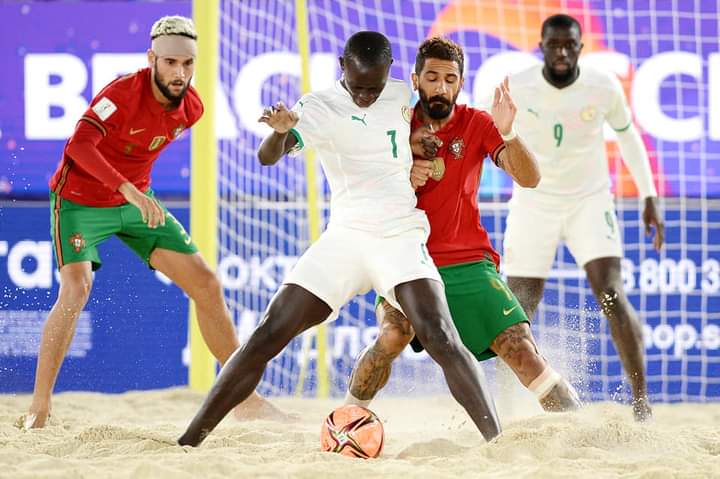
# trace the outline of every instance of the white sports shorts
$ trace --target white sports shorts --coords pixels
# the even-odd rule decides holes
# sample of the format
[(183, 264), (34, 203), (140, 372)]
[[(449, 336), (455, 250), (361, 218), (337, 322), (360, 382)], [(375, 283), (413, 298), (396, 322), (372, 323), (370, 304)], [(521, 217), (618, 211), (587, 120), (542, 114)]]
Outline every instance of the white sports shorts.
[(428, 278), (442, 283), (437, 269), (429, 255), (426, 246), (428, 234), (424, 229), (417, 228), (392, 236), (384, 236), (341, 226), (331, 225), (320, 237), (300, 258), (283, 283), (298, 285), (309, 291), (329, 305), (333, 311), (330, 319), (335, 319), (343, 306), (356, 295), (367, 293), (371, 288), (384, 297), (395, 307), (402, 310), (396, 299), (394, 288), (399, 284), (418, 279)]
[(538, 278), (547, 278), (553, 263), (559, 242), (564, 240), (579, 267), (593, 260), (604, 257), (622, 257), (621, 237), (612, 196), (609, 192), (603, 191), (583, 198), (568, 200), (554, 204), (528, 200), (524, 197), (511, 200), (504, 240), (504, 273), (508, 276)]

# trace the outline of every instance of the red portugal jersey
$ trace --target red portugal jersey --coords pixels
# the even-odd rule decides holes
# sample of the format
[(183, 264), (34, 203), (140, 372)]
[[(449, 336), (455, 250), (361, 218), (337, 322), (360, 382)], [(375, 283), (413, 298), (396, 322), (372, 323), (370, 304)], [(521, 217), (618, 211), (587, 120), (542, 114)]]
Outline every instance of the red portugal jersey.
[[(442, 266), (490, 259), (499, 267), (500, 256), (493, 248), (486, 231), (480, 222), (477, 198), (484, 157), (489, 155), (496, 163), (497, 156), (504, 147), (504, 143), (489, 113), (463, 105), (455, 105), (452, 118), (444, 127), (435, 133), (443, 142), (437, 154), (444, 159), (445, 171), (443, 178), (437, 181), (430, 178), (426, 184), (417, 190), (418, 206), (427, 213), (431, 229), (427, 247), (436, 265)], [(422, 126), (415, 112), (412, 123), (412, 130)]]
[(151, 84), (151, 70), (146, 68), (135, 73), (118, 79), (110, 83), (94, 98), (89, 107), (78, 123), (75, 131), (66, 143), (61, 161), (50, 182), (50, 189), (63, 198), (88, 206), (105, 207), (125, 204), (125, 199), (117, 190), (122, 183), (129, 181), (144, 193), (150, 186), (150, 175), (153, 164), (162, 150), (202, 116), (203, 105), (195, 89), (190, 86), (178, 108), (167, 111), (153, 96)]

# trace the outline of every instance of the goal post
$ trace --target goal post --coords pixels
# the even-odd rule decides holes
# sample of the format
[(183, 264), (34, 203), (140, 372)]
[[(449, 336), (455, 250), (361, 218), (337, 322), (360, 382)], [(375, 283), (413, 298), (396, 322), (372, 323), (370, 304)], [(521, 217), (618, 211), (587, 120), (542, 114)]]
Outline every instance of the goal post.
[[(190, 221), (190, 233), (201, 254), (212, 270), (216, 269), (218, 252), (217, 241), (218, 227), (217, 180), (217, 142), (215, 118), (216, 89), (218, 66), (218, 40), (219, 0), (193, 0), (193, 17), (198, 35), (198, 56), (196, 63), (194, 85), (203, 101), (205, 111), (203, 117), (191, 130)], [(189, 385), (193, 390), (208, 391), (216, 377), (216, 361), (204, 341), (198, 324), (195, 305), (190, 300), (189, 315), (189, 344), (190, 348)]]

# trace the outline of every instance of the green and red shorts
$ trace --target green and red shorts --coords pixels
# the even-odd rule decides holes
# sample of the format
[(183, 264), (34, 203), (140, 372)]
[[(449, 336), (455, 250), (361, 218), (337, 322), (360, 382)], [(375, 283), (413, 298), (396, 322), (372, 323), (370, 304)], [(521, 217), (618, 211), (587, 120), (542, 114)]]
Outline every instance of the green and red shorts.
[[(80, 205), (50, 192), (51, 232), (58, 269), (67, 264), (88, 261), (92, 263), (92, 270), (100, 269), (101, 263), (98, 246), (112, 236), (116, 236), (150, 266), (150, 256), (157, 247), (187, 254), (197, 253), (197, 248), (180, 222), (161, 204), (165, 212), (165, 225), (151, 230), (143, 220), (139, 209), (133, 205), (127, 204), (115, 207), (96, 207)], [(154, 193), (150, 190), (145, 194), (150, 197), (154, 197)]]

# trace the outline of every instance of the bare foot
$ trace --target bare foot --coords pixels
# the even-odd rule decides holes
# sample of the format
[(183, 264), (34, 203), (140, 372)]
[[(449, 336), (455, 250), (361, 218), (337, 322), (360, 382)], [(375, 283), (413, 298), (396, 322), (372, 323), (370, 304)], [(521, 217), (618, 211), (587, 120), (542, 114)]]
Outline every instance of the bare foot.
[(260, 395), (256, 391), (243, 402), (234, 408), (233, 413), (235, 418), (242, 421), (253, 420), (265, 420), (297, 422), (301, 418), (296, 414), (288, 413), (283, 411), (268, 400)]
[(26, 430), (39, 428), (43, 428), (47, 423), (50, 417), (50, 411), (45, 409), (37, 410), (33, 411), (31, 407), (31, 411), (24, 415), (19, 418), (16, 424), (20, 429)]
[(582, 405), (577, 392), (571, 384), (564, 380), (556, 385), (540, 400), (541, 405), (545, 411), (552, 412), (559, 412), (572, 411), (580, 409)]
[(636, 421), (639, 422), (644, 422), (650, 420), (652, 417), (652, 411), (647, 397), (641, 397), (643, 398), (636, 399), (632, 401), (633, 414)]

